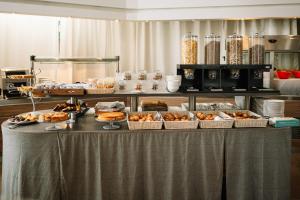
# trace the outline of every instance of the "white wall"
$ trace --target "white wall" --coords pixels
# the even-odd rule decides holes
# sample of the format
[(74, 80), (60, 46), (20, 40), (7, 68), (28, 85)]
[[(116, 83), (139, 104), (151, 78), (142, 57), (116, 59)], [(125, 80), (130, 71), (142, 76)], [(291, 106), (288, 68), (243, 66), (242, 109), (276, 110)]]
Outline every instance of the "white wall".
[(40, 2), (31, 2), (29, 3), (25, 1), (0, 1), (0, 12), (9, 13), (27, 14), (38, 15), (54, 16), (69, 17), (88, 18), (107, 19), (126, 19), (126, 13), (124, 9), (116, 8), (100, 7), (85, 5), (67, 4), (43, 2), (43, 0), (40, 0)]

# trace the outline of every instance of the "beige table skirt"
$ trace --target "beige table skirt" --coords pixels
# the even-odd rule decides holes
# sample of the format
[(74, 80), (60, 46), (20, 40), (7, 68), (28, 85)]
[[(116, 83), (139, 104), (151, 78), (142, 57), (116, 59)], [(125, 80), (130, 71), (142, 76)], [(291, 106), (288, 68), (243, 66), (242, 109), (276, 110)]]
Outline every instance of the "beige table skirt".
[[(222, 187), (226, 188), (228, 199), (289, 199), (290, 134), (291, 130), (287, 128), (280, 129), (268, 128), (246, 129), (220, 129), (133, 131), (128, 131), (125, 124), (121, 130), (105, 131), (91, 118), (85, 117), (80, 121), (73, 131), (48, 132), (44, 131), (45, 124), (41, 124), (9, 130), (6, 123), (2, 124), (4, 149), (3, 150), (2, 200), (9, 200), (53, 200), (65, 199), (70, 200), (157, 200), (188, 200), (201, 199), (208, 200), (221, 199)], [(226, 174), (226, 184), (222, 186), (223, 178)]]

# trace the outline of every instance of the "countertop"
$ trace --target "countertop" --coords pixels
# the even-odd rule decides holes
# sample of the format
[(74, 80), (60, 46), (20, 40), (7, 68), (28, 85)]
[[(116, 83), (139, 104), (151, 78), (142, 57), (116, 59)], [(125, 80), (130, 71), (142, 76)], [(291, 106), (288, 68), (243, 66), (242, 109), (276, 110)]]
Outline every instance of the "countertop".
[[(259, 97), (268, 96), (277, 97), (281, 97), (278, 91), (270, 91), (260, 92), (256, 91), (242, 92), (205, 92), (201, 91), (203, 92), (189, 92), (185, 93), (179, 92), (171, 93), (167, 92), (149, 93), (122, 93), (106, 94), (88, 95), (76, 96), (79, 98), (83, 100), (87, 99), (92, 100), (90, 99), (95, 99), (111, 97), (116, 97), (114, 98), (121, 97), (147, 97), (151, 96), (176, 97), (187, 97), (191, 96), (200, 97), (223, 97), (246, 96)], [(4, 99), (0, 99), (0, 106), (7, 106), (25, 104), (31, 104), (31, 100), (28, 98), (19, 98), (17, 99), (10, 99), (8, 100)], [(69, 96), (54, 96), (52, 97), (40, 98), (36, 98), (35, 101), (37, 103), (41, 103), (61, 101), (69, 99)], [(288, 95), (286, 95), (282, 98), (287, 98)], [(297, 98), (300, 99), (299, 95)]]

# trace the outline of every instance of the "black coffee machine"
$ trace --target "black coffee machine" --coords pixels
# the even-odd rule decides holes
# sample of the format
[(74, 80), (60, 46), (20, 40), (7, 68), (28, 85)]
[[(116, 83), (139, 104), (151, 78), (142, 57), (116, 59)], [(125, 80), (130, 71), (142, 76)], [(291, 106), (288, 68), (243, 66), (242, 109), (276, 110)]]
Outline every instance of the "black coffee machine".
[(220, 64), (216, 65), (203, 65), (205, 64), (189, 65), (191, 64), (185, 65), (181, 64), (177, 66), (177, 75), (182, 75), (182, 83), (180, 89), (181, 92), (196, 92), (205, 91), (209, 92), (228, 91), (255, 91), (264, 90), (263, 85), (263, 72), (269, 72), (272, 66), (268, 64), (258, 65), (251, 65), (247, 64), (237, 65)]

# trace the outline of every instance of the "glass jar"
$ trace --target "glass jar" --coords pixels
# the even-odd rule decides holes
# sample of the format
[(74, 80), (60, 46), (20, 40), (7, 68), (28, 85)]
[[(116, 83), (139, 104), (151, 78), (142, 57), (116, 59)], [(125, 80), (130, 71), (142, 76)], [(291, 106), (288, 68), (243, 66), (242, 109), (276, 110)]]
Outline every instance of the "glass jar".
[(140, 70), (138, 73), (138, 80), (147, 80), (147, 72), (144, 70)]
[(255, 35), (249, 36), (249, 47), (248, 52), (249, 60), (249, 64), (264, 64), (265, 52), (264, 36), (261, 35), (257, 33)]
[(214, 34), (210, 34), (210, 35), (205, 36), (204, 42), (205, 46), (205, 64), (220, 64), (220, 36)]
[(131, 80), (132, 78), (131, 72), (127, 71), (128, 72), (124, 72), (123, 75), (123, 80)]
[(234, 33), (234, 34), (227, 37), (226, 44), (226, 50), (227, 60), (227, 64), (242, 64), (243, 62), (243, 41), (243, 37)]
[(184, 35), (182, 41), (181, 52), (182, 60), (182, 64), (197, 64), (198, 50), (198, 36), (196, 35), (192, 35), (191, 33), (187, 33), (189, 34)]
[(137, 91), (142, 91), (143, 86), (141, 82), (140, 81), (136, 82), (136, 83), (134, 87), (134, 90)]
[(119, 89), (120, 90), (125, 90), (126, 88), (126, 81), (124, 80), (120, 80), (118, 81)]
[(161, 80), (162, 78), (162, 74), (160, 70), (154, 70), (154, 73), (153, 80)]
[(152, 90), (156, 90), (155, 91), (159, 89), (159, 81), (157, 80), (153, 80), (152, 85)]

